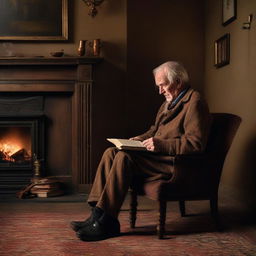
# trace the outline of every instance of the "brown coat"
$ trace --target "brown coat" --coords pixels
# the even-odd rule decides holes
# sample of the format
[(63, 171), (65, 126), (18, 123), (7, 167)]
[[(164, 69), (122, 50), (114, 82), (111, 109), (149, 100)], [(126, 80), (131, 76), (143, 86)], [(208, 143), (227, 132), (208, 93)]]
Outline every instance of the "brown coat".
[(188, 154), (204, 151), (207, 141), (211, 120), (207, 104), (202, 98), (198, 92), (191, 88), (190, 88), (180, 101), (170, 110), (166, 110), (167, 101), (163, 103), (158, 112), (155, 123), (147, 132), (139, 136), (143, 140), (151, 137), (155, 137), (162, 140), (163, 144), (161, 152), (169, 155)]

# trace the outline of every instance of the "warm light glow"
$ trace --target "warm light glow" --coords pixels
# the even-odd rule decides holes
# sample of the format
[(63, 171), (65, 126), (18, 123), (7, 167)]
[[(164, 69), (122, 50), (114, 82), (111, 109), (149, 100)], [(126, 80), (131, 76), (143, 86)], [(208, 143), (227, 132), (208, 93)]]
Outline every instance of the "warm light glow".
[(0, 150), (4, 155), (6, 157), (2, 159), (4, 160), (11, 161), (15, 161), (14, 160), (11, 156), (22, 148), (20, 145), (13, 143), (9, 142), (1, 143), (0, 141)]
[(10, 155), (14, 154), (16, 152), (21, 149), (21, 146), (13, 144), (11, 144), (7, 142), (8, 143), (0, 144), (0, 150)]
[(24, 137), (19, 133), (10, 129), (10, 132), (4, 136), (0, 139), (0, 161), (16, 162), (20, 163), (18, 162), (30, 161), (31, 159), (31, 143), (26, 136)]

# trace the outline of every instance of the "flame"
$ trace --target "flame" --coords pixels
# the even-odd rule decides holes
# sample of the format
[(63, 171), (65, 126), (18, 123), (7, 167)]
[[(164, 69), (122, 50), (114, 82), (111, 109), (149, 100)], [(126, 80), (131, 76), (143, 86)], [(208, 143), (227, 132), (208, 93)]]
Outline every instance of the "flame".
[(14, 162), (15, 161), (11, 156), (15, 153), (21, 149), (21, 146), (17, 144), (10, 142), (6, 141), (8, 142), (0, 143), (0, 151), (2, 152), (3, 156), (3, 160)]
[(5, 144), (0, 144), (0, 150), (4, 153), (11, 156), (12, 155), (16, 152), (22, 148), (16, 144), (4, 143)]
[(5, 127), (0, 129), (0, 161), (8, 161), (10, 162), (21, 163), (25, 161), (30, 161), (31, 159), (31, 139), (30, 130), (27, 129), (23, 127), (9, 127), (5, 128)]
[[(10, 141), (6, 141), (4, 142), (0, 142), (0, 151), (2, 155), (2, 160), (11, 161), (11, 162), (15, 162), (15, 159), (11, 158), (13, 157), (11, 156), (20, 150), (24, 148), (22, 144), (17, 141), (16, 142)], [(30, 151), (26, 151), (28, 154), (27, 158), (28, 156), (29, 158), (31, 157), (31, 153)]]

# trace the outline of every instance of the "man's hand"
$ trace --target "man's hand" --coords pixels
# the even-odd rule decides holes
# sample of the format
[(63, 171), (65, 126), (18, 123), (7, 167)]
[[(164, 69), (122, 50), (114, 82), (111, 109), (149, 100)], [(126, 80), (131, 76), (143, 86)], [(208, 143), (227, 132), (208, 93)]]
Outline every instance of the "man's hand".
[(161, 146), (161, 140), (158, 139), (154, 137), (152, 137), (150, 138), (145, 140), (141, 143), (146, 147), (147, 150), (154, 152), (160, 152)]

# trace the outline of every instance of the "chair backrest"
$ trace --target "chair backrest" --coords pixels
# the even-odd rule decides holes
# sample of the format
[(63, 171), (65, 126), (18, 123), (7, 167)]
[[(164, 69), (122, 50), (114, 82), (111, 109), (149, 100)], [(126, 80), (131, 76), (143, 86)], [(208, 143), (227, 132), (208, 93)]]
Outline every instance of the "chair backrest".
[(220, 158), (222, 155), (223, 160), (224, 160), (229, 149), (231, 145), (235, 135), (241, 122), (241, 118), (238, 116), (233, 114), (223, 113), (212, 113), (212, 123), (209, 136), (208, 141), (206, 148), (206, 152), (209, 153), (213, 153), (219, 156)]
[(210, 173), (209, 171), (210, 176), (211, 184), (212, 191), (217, 191), (219, 184), (224, 162), (229, 149), (241, 122), (241, 118), (237, 115), (225, 113), (212, 113), (212, 123), (209, 136), (208, 141), (206, 148), (206, 153), (211, 156), (212, 160), (209, 167)]

